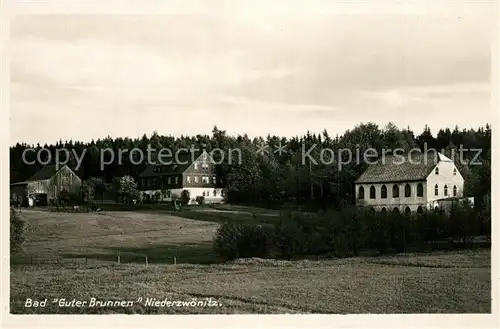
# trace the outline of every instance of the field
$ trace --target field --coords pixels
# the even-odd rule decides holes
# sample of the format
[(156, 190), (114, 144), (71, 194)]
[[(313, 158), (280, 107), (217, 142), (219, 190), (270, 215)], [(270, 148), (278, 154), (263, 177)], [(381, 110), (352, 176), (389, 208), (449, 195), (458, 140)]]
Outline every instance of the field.
[[(176, 213), (165, 211), (80, 213), (68, 214), (29, 210), (23, 210), (22, 215), (27, 222), (26, 233), (25, 254), (12, 259), (11, 278), (11, 313), (489, 313), (491, 308), (490, 251), (484, 250), (342, 259), (288, 261), (249, 259), (222, 264), (212, 252), (212, 237), (220, 222), (227, 220), (272, 220), (279, 212), (240, 208), (219, 209), (189, 210)], [(57, 299), (88, 301), (92, 298), (99, 300), (130, 300), (134, 303), (125, 307), (60, 307), (52, 300)], [(188, 305), (158, 306), (146, 305), (146, 298), (166, 299), (185, 302), (202, 301), (212, 297), (212, 304), (194, 307)], [(48, 299), (47, 307), (39, 308), (24, 308), (26, 298), (41, 300)]]

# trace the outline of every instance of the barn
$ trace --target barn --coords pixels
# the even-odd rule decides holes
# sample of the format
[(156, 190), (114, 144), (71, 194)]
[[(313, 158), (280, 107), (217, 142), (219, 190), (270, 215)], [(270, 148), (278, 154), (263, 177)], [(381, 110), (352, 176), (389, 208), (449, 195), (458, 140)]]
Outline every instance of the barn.
[(70, 168), (66, 165), (59, 167), (56, 165), (46, 165), (26, 181), (12, 183), (10, 186), (10, 199), (12, 204), (27, 205), (38, 205), (49, 204), (58, 198), (62, 191), (73, 192), (79, 190), (82, 181), (80, 177)]

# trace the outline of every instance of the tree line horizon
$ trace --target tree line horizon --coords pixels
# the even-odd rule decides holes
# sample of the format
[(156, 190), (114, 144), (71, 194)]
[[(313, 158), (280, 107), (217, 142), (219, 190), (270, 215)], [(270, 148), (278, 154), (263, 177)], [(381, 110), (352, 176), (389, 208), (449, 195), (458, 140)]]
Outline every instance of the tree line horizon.
[[(145, 134), (140, 138), (119, 137), (115, 138), (108, 137), (87, 142), (75, 141), (71, 140), (48, 145), (18, 143), (10, 147), (10, 176), (11, 182), (27, 180), (43, 167), (37, 164), (29, 165), (23, 162), (22, 155), (27, 148), (39, 149), (47, 148), (53, 156), (59, 148), (74, 149), (78, 152), (87, 149), (77, 174), (84, 180), (94, 177), (101, 177), (104, 181), (111, 182), (117, 177), (129, 175), (137, 180), (148, 164), (131, 163), (126, 157), (122, 164), (112, 163), (101, 170), (99, 150), (107, 148), (114, 150), (137, 148), (146, 151), (148, 144), (155, 149), (169, 148), (173, 149), (188, 148), (192, 145), (196, 145), (208, 151), (215, 149), (240, 149), (244, 160), (240, 163), (234, 164), (225, 163), (223, 159), (215, 169), (217, 174), (223, 181), (228, 201), (244, 203), (279, 202), (292, 199), (305, 201), (320, 200), (332, 202), (337, 206), (354, 202), (354, 180), (366, 169), (366, 163), (348, 164), (339, 171), (336, 165), (320, 164), (313, 166), (301, 163), (302, 145), (309, 149), (313, 144), (334, 150), (359, 148), (362, 152), (367, 149), (400, 149), (409, 150), (413, 148), (423, 149), (425, 144), (429, 149), (444, 150), (446, 157), (462, 146), (466, 149), (481, 149), (480, 166), (469, 166), (463, 163), (455, 163), (464, 177), (466, 195), (475, 197), (477, 206), (487, 205), (491, 191), (491, 124), (475, 128), (461, 128), (457, 126), (452, 130), (448, 128), (440, 129), (434, 136), (427, 124), (421, 134), (417, 135), (408, 127), (401, 129), (391, 122), (383, 127), (371, 122), (359, 124), (332, 138), (326, 128), (320, 133), (312, 133), (308, 131), (304, 134), (293, 137), (283, 137), (269, 134), (265, 137), (249, 138), (247, 134), (230, 135), (215, 125), (210, 135), (183, 136), (161, 135), (154, 131), (149, 137)], [(284, 143), (288, 145), (287, 152), (278, 154), (273, 152), (256, 154), (255, 149), (264, 143), (277, 147)], [(69, 166), (74, 168), (76, 160), (70, 157)], [(476, 154), (470, 154), (470, 160)]]

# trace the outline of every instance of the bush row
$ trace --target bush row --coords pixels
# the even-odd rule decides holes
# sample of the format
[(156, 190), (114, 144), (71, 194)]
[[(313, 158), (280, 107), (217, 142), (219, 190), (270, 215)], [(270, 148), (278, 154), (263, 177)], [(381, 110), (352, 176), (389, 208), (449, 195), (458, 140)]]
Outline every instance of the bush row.
[(438, 242), (446, 241), (449, 248), (462, 247), (470, 242), (471, 237), (481, 235), (490, 236), (490, 223), (489, 216), (467, 207), (458, 207), (452, 213), (446, 214), (442, 212), (430, 211), (419, 214), (408, 215), (396, 212), (390, 213), (374, 212), (355, 207), (338, 211), (321, 212), (311, 215), (290, 211), (283, 213), (274, 224), (256, 224), (223, 223), (214, 236), (214, 250), (222, 258), (226, 260), (251, 257), (275, 257), (288, 259), (299, 256), (330, 254), (337, 257), (357, 256), (362, 251), (370, 250), (382, 254), (390, 252), (406, 252), (409, 247), (417, 250), (435, 249)]

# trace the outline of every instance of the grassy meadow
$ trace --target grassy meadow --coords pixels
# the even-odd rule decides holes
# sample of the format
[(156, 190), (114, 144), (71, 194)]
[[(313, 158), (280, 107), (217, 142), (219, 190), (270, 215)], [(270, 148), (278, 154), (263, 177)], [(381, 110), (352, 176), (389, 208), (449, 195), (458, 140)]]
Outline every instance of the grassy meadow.
[[(436, 253), (338, 259), (288, 261), (253, 259), (241, 259), (227, 263), (220, 262), (212, 251), (212, 238), (219, 224), (224, 221), (270, 221), (279, 216), (279, 211), (243, 207), (222, 206), (214, 208), (189, 209), (179, 212), (164, 210), (85, 213), (52, 213), (40, 210), (23, 210), (21, 214), (26, 221), (26, 240), (23, 254), (11, 259), (11, 313), (297, 313), (489, 313), (491, 306), (490, 252), (486, 249)], [(60, 307), (50, 301), (55, 298), (70, 300), (134, 300), (133, 305), (128, 307)], [(161, 307), (145, 305), (146, 298), (156, 298), (160, 300), (201, 301), (211, 297), (217, 306), (189, 306)], [(25, 298), (50, 300), (44, 308), (24, 308)]]

